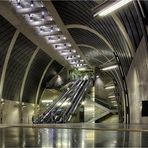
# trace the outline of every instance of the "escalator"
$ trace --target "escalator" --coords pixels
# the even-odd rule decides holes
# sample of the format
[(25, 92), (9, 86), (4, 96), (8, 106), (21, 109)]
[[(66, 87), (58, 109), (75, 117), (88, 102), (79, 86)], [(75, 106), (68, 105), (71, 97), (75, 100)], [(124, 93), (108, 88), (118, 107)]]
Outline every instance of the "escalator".
[(38, 124), (43, 123), (64, 123), (68, 122), (69, 119), (74, 113), (78, 107), (83, 98), (83, 97), (86, 93), (90, 87), (92, 83), (92, 80), (77, 80), (71, 87), (71, 88), (64, 93), (63, 94), (52, 106), (37, 119), (36, 119), (34, 123)]

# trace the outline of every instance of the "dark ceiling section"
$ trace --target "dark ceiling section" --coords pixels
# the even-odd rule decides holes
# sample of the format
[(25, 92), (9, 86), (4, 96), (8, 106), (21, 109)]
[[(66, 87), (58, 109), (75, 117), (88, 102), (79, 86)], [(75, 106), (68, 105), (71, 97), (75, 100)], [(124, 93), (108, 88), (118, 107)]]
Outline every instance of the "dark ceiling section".
[(105, 37), (108, 41), (113, 47), (115, 51), (118, 55), (120, 59), (122, 66), (126, 74), (127, 74), (129, 68), (131, 63), (132, 59), (131, 55), (130, 50), (125, 39), (121, 33), (118, 27), (115, 23), (111, 16), (109, 16), (102, 18), (95, 18), (93, 17), (91, 9), (97, 5), (98, 4), (92, 1), (68, 1), (54, 1), (53, 3), (59, 14), (66, 25), (69, 24), (79, 24), (87, 26), (95, 30)]
[(14, 34), (16, 29), (4, 18), (1, 16), (0, 17), (0, 77), (1, 75), (4, 62), (8, 47), (9, 47), (11, 40)]
[(145, 17), (145, 21), (147, 24), (148, 26), (148, 1), (146, 0), (142, 0), (144, 1), (139, 1), (141, 2), (144, 13)]
[(58, 63), (55, 61), (53, 61), (46, 73), (46, 74), (42, 82), (40, 92), (39, 93), (39, 97), (38, 102), (39, 104), (39, 100), (41, 96), (44, 89), (45, 89), (46, 85), (54, 76), (58, 74), (63, 67), (63, 66)]
[(22, 34), (19, 34), (18, 38), (15, 43), (13, 50), (10, 57), (6, 73), (6, 77), (4, 85), (3, 98), (6, 99), (15, 100), (19, 100), (19, 95), (22, 82), (25, 71), (28, 63), (33, 53), (36, 48), (36, 46)]
[(124, 7), (121, 12), (120, 10), (118, 13), (119, 14), (117, 14), (120, 19), (124, 25), (129, 36), (131, 40), (133, 46), (135, 50), (136, 50), (140, 42), (143, 35), (142, 36), (142, 32), (140, 24), (138, 20), (138, 16), (135, 8), (133, 3), (130, 4), (126, 6), (128, 7)]
[(67, 69), (66, 68), (61, 71), (63, 72), (59, 72), (61, 73), (56, 77), (55, 78), (52, 82), (51, 80), (50, 83), (46, 85), (48, 88), (55, 88), (56, 89), (61, 88), (61, 86), (66, 84), (67, 82), (68, 84), (68, 78), (67, 80), (68, 76)]
[(40, 80), (45, 69), (48, 64), (51, 60), (51, 58), (45, 53), (41, 50), (40, 49), (36, 56), (32, 64), (29, 72), (28, 75), (26, 82), (25, 89), (24, 87), (23, 99), (22, 97), (23, 101), (23, 102), (34, 103), (38, 87)]
[[(96, 50), (90, 49), (92, 50), (83, 50), (83, 52), (86, 56), (91, 58), (92, 59), (94, 58), (99, 60), (103, 62), (105, 62), (109, 59), (113, 58), (114, 56), (113, 52), (109, 49), (109, 48), (99, 37), (92, 33), (88, 31), (81, 29), (69, 29), (70, 34), (72, 35), (77, 44), (82, 44), (91, 46), (95, 48), (96, 48)], [(102, 54), (106, 56), (108, 58), (105, 58)]]

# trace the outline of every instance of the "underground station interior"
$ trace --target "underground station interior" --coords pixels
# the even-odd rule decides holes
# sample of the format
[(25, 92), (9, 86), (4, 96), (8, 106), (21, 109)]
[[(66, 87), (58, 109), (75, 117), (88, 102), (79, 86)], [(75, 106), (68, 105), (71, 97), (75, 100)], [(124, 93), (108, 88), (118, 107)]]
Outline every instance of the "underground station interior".
[(148, 0), (1, 0), (0, 3), (0, 147), (4, 148), (7, 147), (29, 147), (33, 148), (37, 147), (48, 148), (70, 148), (121, 147), (148, 147)]

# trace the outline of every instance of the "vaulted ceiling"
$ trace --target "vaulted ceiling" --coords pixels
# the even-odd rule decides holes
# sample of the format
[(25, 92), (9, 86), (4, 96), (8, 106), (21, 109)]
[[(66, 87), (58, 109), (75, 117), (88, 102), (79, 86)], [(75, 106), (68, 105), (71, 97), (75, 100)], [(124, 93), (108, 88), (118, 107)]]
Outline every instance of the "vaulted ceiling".
[[(143, 36), (142, 28), (139, 19), (137, 11), (133, 1), (124, 7), (112, 14), (104, 17), (93, 17), (93, 11), (97, 6), (109, 1), (100, 0), (100, 1), (89, 0), (83, 1), (52, 1), (35, 1), (38, 8), (38, 3), (45, 5), (41, 10), (49, 11), (49, 14), (53, 17), (52, 24), (48, 22), (43, 25), (55, 25), (59, 27), (59, 33), (65, 36), (68, 43), (70, 43), (77, 53), (74, 57), (77, 58), (77, 54), (79, 54), (81, 59), (84, 60), (85, 64), (92, 68), (96, 67), (98, 68), (103, 67), (106, 65), (117, 63), (120, 69), (105, 73), (100, 72), (100, 75), (106, 83), (110, 81), (111, 77), (117, 84), (121, 85), (123, 77), (127, 75), (131, 63), (137, 48)], [(61, 71), (64, 67), (68, 68), (71, 67), (69, 57), (60, 55), (55, 48), (50, 43), (44, 40), (46, 38), (36, 31), (34, 26), (29, 24), (24, 18), (24, 14), (16, 11), (13, 6), (16, 1), (1, 1), (0, 4), (0, 59), (0, 73), (1, 79), (5, 77), (5, 82), (1, 81), (0, 97), (12, 100), (20, 100), (30, 102), (38, 101), (38, 98), (45, 87), (46, 83)], [(145, 14), (147, 14), (147, 2), (143, 0), (142, 4)], [(27, 8), (31, 11), (30, 1), (26, 0)], [(33, 13), (39, 13), (39, 10), (35, 9)], [(65, 45), (65, 40), (61, 42)], [(30, 13), (26, 13), (29, 17)], [(1, 72), (5, 69), (5, 73)], [(58, 35), (57, 33), (52, 35)]]

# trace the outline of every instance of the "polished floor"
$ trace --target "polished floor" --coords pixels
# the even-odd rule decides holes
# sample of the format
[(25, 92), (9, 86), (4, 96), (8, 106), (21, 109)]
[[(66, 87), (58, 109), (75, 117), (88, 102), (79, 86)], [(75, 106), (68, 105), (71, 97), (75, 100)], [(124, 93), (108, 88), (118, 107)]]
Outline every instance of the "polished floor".
[(103, 124), (59, 124), (55, 125), (15, 125), (11, 126), (7, 125), (0, 125), (0, 147), (4, 148), (7, 147), (29, 147), (33, 148), (34, 147), (51, 148), (55, 147), (56, 148), (70, 148), (74, 147), (77, 148), (81, 148), (106, 147), (148, 147), (148, 126), (146, 125), (130, 125), (115, 124), (111, 125)]

